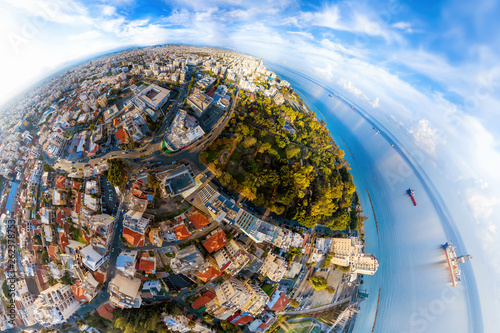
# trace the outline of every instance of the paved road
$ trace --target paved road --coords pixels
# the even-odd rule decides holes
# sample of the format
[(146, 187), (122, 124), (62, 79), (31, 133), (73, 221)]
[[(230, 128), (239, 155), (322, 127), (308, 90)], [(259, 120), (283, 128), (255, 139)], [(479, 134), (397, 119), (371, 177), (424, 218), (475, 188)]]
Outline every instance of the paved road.
[(339, 301), (328, 304), (323, 306), (305, 310), (293, 311), (280, 312), (277, 314), (282, 315), (293, 315), (306, 314), (310, 314), (321, 311), (326, 310), (340, 304), (351, 301), (351, 297), (346, 297), (348, 298)]
[[(132, 173), (142, 168), (146, 168), (154, 170), (158, 170), (163, 167), (179, 160), (189, 160), (195, 164), (199, 170), (204, 170), (205, 166), (199, 162), (199, 154), (209, 144), (218, 137), (230, 119), (236, 101), (235, 97), (230, 111), (216, 124), (214, 129), (188, 148), (184, 150), (169, 154), (161, 152), (161, 141), (165, 130), (179, 106), (179, 102), (174, 103), (166, 117), (166, 121), (164, 123), (152, 138), (152, 140), (144, 146), (128, 152), (115, 148), (102, 156), (89, 160), (87, 159), (83, 162), (72, 162), (60, 159), (53, 166), (58, 170), (63, 170), (70, 173), (73, 166), (76, 170), (84, 168), (85, 164), (97, 164), (110, 158), (115, 157), (121, 158), (129, 164), (132, 168)], [(178, 98), (180, 101), (188, 91), (182, 90)], [(139, 157), (144, 154), (144, 158)]]

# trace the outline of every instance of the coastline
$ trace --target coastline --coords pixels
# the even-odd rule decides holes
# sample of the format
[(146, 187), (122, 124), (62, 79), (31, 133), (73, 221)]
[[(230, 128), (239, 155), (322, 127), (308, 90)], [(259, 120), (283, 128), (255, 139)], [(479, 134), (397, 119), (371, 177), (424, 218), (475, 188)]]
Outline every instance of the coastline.
[[(482, 316), (476, 282), (470, 264), (463, 267), (467, 278), (462, 287), (472, 290), (466, 291), (439, 314), (440, 320), (429, 321), (419, 317), (418, 307), (428, 307), (448, 285), (448, 279), (443, 279), (443, 267), (434, 263), (439, 260), (436, 245), (449, 238), (455, 242), (456, 231), (447, 209), (427, 174), (421, 172), (422, 168), (411, 156), (400, 141), (383, 126), (355, 104), (339, 98), (327, 98), (334, 90), (302, 74), (277, 64), (268, 67), (287, 81), (303, 96), (309, 107), (326, 118), (327, 126), (336, 138), (341, 134), (344, 141), (356, 155), (356, 160), (347, 155), (356, 188), (368, 188), (379, 222), (379, 236), (374, 224), (365, 224), (365, 248), (379, 258), (381, 265), (376, 275), (365, 279), (364, 286), (369, 294), (373, 294), (382, 287), (390, 291), (381, 296), (376, 331), (419, 331), (418, 319), (431, 331), (451, 330), (443, 323), (453, 321), (452, 329), (458, 330), (469, 325), (479, 332), (483, 330)], [(360, 303), (360, 312), (357, 316), (353, 332), (366, 332), (372, 329), (375, 318), (376, 304), (374, 297)], [(404, 195), (407, 185), (417, 186), (419, 193), (423, 193), (416, 215), (414, 208)], [(368, 193), (359, 193), (363, 208), (369, 203)], [(401, 175), (401, 166), (410, 171)], [(381, 132), (378, 136), (373, 128)], [(397, 147), (391, 148), (391, 141)], [(354, 110), (348, 105), (355, 105)], [(409, 303), (405, 299), (414, 300)], [(409, 143), (402, 141), (410, 147)]]

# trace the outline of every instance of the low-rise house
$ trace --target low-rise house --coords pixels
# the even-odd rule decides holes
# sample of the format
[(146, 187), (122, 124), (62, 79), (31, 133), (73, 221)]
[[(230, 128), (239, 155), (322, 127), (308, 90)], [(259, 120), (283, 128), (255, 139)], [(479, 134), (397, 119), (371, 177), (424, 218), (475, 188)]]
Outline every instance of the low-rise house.
[(145, 298), (151, 298), (158, 295), (158, 294), (162, 292), (162, 287), (163, 287), (160, 281), (161, 280), (150, 280), (145, 282), (142, 288), (142, 297)]
[(250, 332), (258, 333), (262, 333), (267, 331), (270, 327), (276, 320), (276, 317), (270, 313), (266, 312), (261, 317), (256, 319), (250, 323), (247, 327)]
[(206, 283), (215, 278), (222, 275), (222, 274), (216, 264), (212, 263), (209, 259), (200, 267), (196, 274), (196, 277), (202, 281)]
[(147, 274), (155, 274), (156, 270), (156, 259), (154, 256), (152, 257), (149, 256), (148, 252), (143, 252), (141, 259), (140, 258), (139, 269), (141, 271), (143, 271)]
[(225, 233), (222, 229), (219, 228), (215, 230), (207, 237), (207, 239), (203, 244), (203, 245), (207, 250), (210, 253), (217, 251), (222, 248), (227, 244), (227, 237)]
[(290, 297), (288, 296), (284, 290), (280, 290), (276, 289), (271, 296), (266, 306), (267, 309), (273, 311), (283, 311), (286, 307), (290, 301)]
[(82, 276), (82, 280), (78, 281), (73, 285), (71, 287), (74, 294), (76, 300), (83, 304), (92, 301), (97, 295), (99, 291), (99, 282), (94, 278), (92, 274), (88, 273)]
[(205, 227), (210, 224), (210, 222), (206, 217), (199, 213), (196, 213), (189, 216), (189, 219), (191, 223), (196, 230), (201, 230)]
[(136, 269), (137, 251), (122, 251), (118, 257), (116, 263), (116, 269), (123, 273), (125, 275), (131, 277), (133, 277), (136, 271)]
[(179, 241), (185, 239), (186, 239), (192, 236), (187, 229), (187, 228), (183, 221), (182, 223), (179, 224), (173, 227), (173, 231), (175, 232), (176, 238)]

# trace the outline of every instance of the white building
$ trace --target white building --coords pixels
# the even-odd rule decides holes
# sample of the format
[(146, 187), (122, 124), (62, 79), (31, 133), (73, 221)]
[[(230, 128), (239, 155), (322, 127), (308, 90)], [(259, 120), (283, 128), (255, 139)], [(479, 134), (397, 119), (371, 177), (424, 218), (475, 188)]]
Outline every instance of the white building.
[(332, 264), (343, 266), (350, 266), (351, 270), (351, 273), (374, 275), (379, 266), (378, 260), (375, 256), (363, 253), (363, 243), (356, 237), (351, 237), (349, 238), (332, 238), (333, 244), (333, 250), (334, 256), (331, 260)]
[(91, 245), (89, 245), (79, 251), (82, 257), (82, 263), (88, 268), (93, 271), (95, 271), (105, 262), (105, 258), (95, 251)]
[(25, 325), (28, 326), (35, 325), (37, 322), (35, 314), (37, 307), (35, 303), (36, 295), (30, 293), (25, 279), (15, 282), (15, 292), (12, 298), (19, 303), (20, 309), (17, 310), (18, 315), (21, 317)]
[(125, 275), (131, 277), (133, 277), (136, 271), (136, 268), (135, 268), (137, 260), (137, 251), (122, 251), (118, 257), (116, 263), (116, 269), (117, 269)]
[(35, 311), (35, 318), (42, 326), (48, 326), (60, 324), (64, 322), (79, 309), (80, 303), (75, 298), (70, 286), (57, 283), (57, 284), (41, 292), (37, 299), (35, 301), (37, 308)]
[(161, 87), (155, 84), (151, 84), (151, 85), (144, 89), (141, 93), (140, 97), (151, 109), (157, 110), (165, 104), (168, 99), (170, 94), (170, 90)]
[(142, 299), (140, 295), (140, 290), (141, 280), (137, 278), (130, 278), (120, 274), (117, 274), (109, 283), (108, 290), (110, 294), (110, 301), (116, 306), (120, 308), (137, 308), (141, 307)]

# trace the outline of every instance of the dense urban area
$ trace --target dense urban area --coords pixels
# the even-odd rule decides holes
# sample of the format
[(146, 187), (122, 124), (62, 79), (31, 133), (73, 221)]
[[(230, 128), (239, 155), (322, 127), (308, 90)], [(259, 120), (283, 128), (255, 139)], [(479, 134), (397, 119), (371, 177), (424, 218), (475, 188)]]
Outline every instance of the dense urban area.
[(336, 332), (348, 331), (356, 315), (359, 302), (368, 296), (362, 289), (364, 275), (374, 275), (379, 265), (377, 258), (363, 252), (363, 215), (343, 151), (334, 143), (324, 121), (318, 119), (289, 84), (267, 69), (261, 60), (227, 50), (177, 45), (168, 45), (123, 51), (94, 59), (50, 77), (12, 102), (3, 112), (0, 139), (1, 278), (0, 330), (35, 332)]

